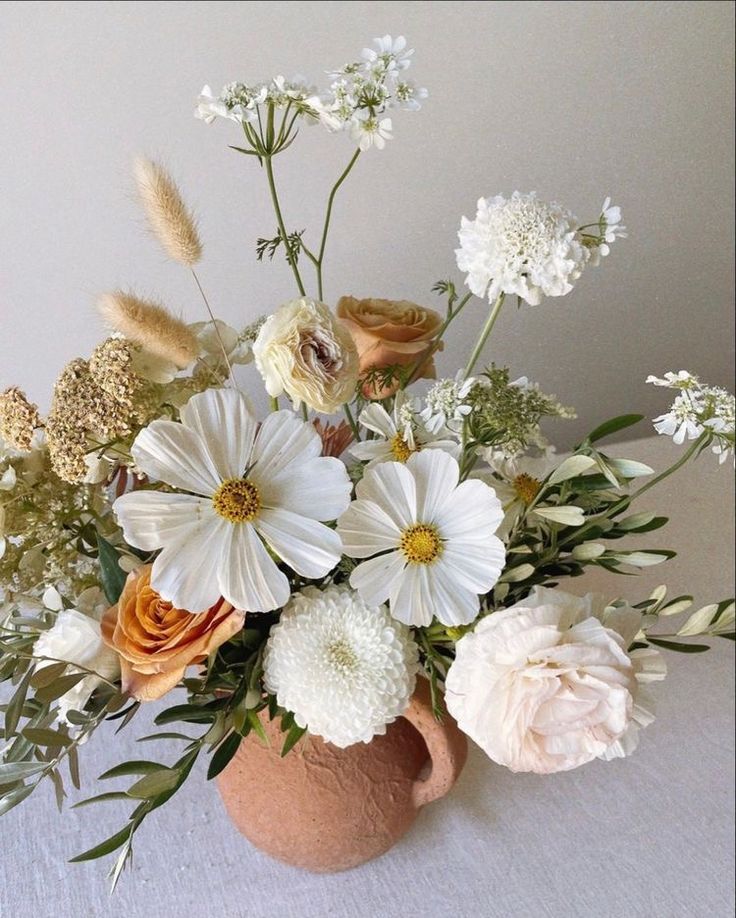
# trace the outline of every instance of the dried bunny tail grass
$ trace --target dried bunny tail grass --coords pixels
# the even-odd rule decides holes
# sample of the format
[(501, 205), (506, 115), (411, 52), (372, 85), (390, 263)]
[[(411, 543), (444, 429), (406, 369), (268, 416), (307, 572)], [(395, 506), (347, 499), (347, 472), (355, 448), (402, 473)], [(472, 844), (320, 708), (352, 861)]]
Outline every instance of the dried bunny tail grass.
[(181, 369), (190, 365), (199, 355), (199, 343), (195, 335), (183, 321), (175, 317), (163, 307), (153, 302), (139, 298), (132, 294), (119, 291), (103, 295), (99, 300), (97, 306), (100, 313), (109, 326), (148, 351), (172, 362)]
[(175, 182), (160, 164), (142, 157), (135, 160), (134, 173), (141, 199), (151, 228), (170, 257), (184, 266), (191, 268), (200, 260), (202, 253), (202, 246), (192, 212), (186, 205)]

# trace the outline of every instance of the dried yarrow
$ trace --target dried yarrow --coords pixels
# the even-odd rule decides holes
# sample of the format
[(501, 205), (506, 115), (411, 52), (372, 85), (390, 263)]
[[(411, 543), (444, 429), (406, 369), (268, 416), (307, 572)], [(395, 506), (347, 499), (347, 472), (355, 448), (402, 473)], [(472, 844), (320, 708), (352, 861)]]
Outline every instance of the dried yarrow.
[(34, 432), (41, 424), (41, 419), (36, 405), (28, 400), (24, 392), (17, 387), (10, 387), (0, 394), (0, 438), (12, 448), (24, 451), (30, 450)]

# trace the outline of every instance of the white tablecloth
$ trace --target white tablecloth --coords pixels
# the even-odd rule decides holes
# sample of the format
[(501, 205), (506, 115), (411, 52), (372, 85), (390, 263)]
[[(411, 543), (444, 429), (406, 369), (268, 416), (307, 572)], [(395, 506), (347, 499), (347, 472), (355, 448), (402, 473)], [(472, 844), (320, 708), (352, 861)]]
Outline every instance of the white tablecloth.
[[(514, 775), (492, 763), (475, 747), (458, 785), (448, 797), (423, 810), (410, 834), (383, 858), (341, 875), (315, 876), (279, 865), (253, 849), (228, 822), (214, 785), (206, 783), (200, 768), (173, 800), (146, 821), (136, 840), (133, 868), (124, 874), (113, 899), (109, 899), (104, 861), (68, 866), (66, 860), (122, 827), (127, 809), (114, 802), (57, 814), (49, 786), (0, 820), (0, 915), (4, 918), (150, 918), (326, 918), (417, 918), (421, 916), (549, 918), (724, 918), (733, 914), (733, 754), (734, 750), (733, 645), (718, 639), (710, 653), (699, 656), (668, 654), (669, 678), (656, 686), (659, 719), (644, 732), (639, 750), (629, 760), (594, 764), (557, 776)], [(646, 596), (648, 588), (666, 579), (675, 594), (689, 592), (703, 603), (733, 594), (733, 480), (730, 466), (718, 468), (714, 457), (708, 455), (646, 497), (646, 504), (672, 517), (668, 528), (641, 538), (641, 547), (674, 547), (682, 554), (637, 580), (598, 572), (571, 585), (574, 590), (595, 587), (611, 597), (626, 592), (634, 601)], [(115, 739), (106, 727), (82, 752), (83, 797), (99, 792), (94, 779), (107, 767), (129, 758), (173, 759), (177, 749), (134, 742), (147, 731), (153, 712), (145, 712)], [(650, 439), (614, 449), (662, 468), (677, 456), (676, 448), (663, 439)]]

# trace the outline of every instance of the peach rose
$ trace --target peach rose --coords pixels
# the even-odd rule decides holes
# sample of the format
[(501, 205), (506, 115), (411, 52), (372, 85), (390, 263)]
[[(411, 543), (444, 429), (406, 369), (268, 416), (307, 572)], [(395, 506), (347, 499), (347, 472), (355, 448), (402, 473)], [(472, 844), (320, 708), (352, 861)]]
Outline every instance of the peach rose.
[(123, 690), (139, 701), (156, 700), (176, 686), (190, 664), (202, 662), (214, 650), (243, 628), (244, 615), (222, 599), (206, 612), (195, 614), (171, 607), (150, 585), (151, 565), (146, 565), (129, 574), (118, 603), (106, 612), (101, 622), (102, 638), (120, 657)]
[[(357, 299), (351, 296), (343, 296), (337, 304), (337, 314), (353, 336), (359, 354), (361, 377), (370, 369), (399, 365), (403, 367), (413, 365), (423, 354), (428, 353), (428, 358), (415, 374), (415, 378), (437, 378), (431, 348), (444, 319), (436, 312), (407, 301), (394, 301), (383, 299)], [(378, 390), (374, 384), (366, 384), (363, 390), (365, 397), (373, 399), (385, 398), (395, 393), (398, 387), (398, 381)]]

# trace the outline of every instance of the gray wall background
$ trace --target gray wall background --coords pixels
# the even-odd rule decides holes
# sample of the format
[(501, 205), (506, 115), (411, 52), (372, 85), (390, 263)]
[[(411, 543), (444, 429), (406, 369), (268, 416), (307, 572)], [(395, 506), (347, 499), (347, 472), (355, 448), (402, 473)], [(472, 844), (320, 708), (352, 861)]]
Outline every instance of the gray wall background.
[[(274, 230), (265, 180), (254, 161), (226, 149), (239, 141), (238, 128), (221, 123), (207, 127), (191, 116), (200, 86), (300, 72), (321, 83), (323, 70), (353, 58), (375, 35), (404, 33), (416, 51), (411, 75), (432, 94), (421, 113), (396, 113), (394, 142), (363, 157), (337, 204), (327, 269), (327, 300), (345, 293), (404, 298), (434, 306), (429, 289), (436, 278), (455, 274), (453, 251), (460, 214), (473, 215), (477, 196), (521, 189), (563, 202), (581, 218), (594, 218), (605, 194), (622, 205), (630, 234), (598, 269), (589, 269), (571, 296), (503, 313), (487, 356), (529, 376), (579, 409), (580, 419), (555, 434), (564, 443), (607, 415), (640, 408), (658, 414), (667, 397), (643, 383), (646, 374), (685, 367), (716, 383), (731, 386), (733, 343), (733, 4), (722, 2), (389, 2), (177, 2), (3, 3), (0, 7), (0, 315), (0, 387), (17, 382), (45, 408), (55, 376), (66, 361), (89, 352), (102, 333), (92, 308), (97, 293), (121, 284), (158, 297), (193, 321), (204, 317), (191, 279), (147, 238), (128, 175), (131, 158), (141, 152), (164, 158), (199, 214), (206, 250), (201, 275), (217, 313), (232, 324), (243, 324), (294, 295), (287, 266), (254, 261), (254, 239)], [(349, 139), (310, 129), (276, 163), (288, 226), (317, 233), (327, 191), (352, 153)], [(439, 364), (447, 374), (461, 363), (485, 318), (478, 304), (467, 312)]]

